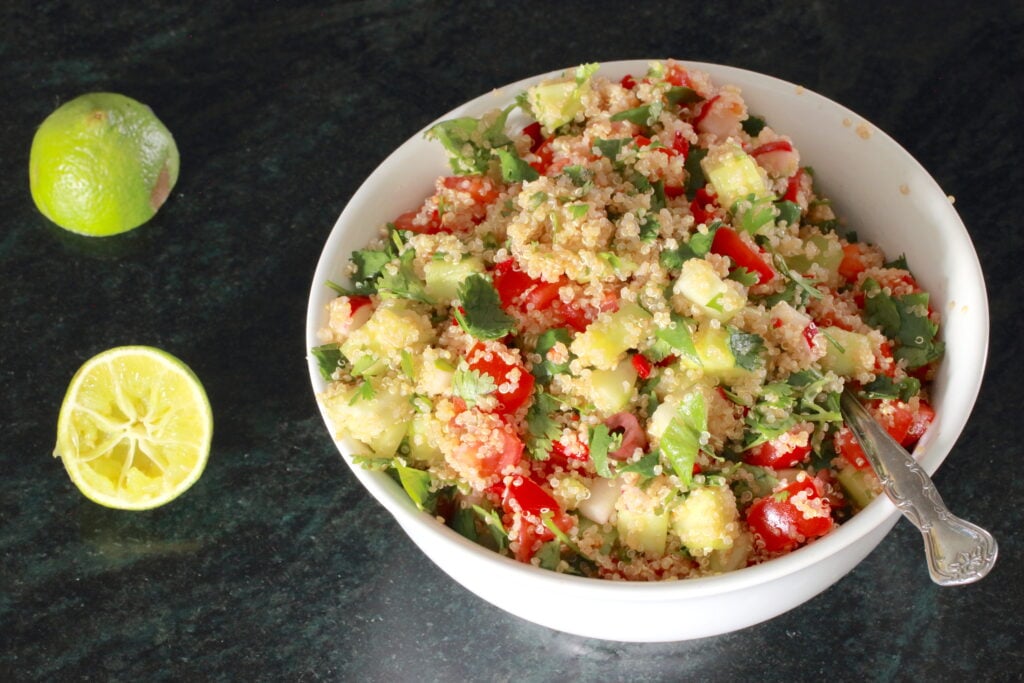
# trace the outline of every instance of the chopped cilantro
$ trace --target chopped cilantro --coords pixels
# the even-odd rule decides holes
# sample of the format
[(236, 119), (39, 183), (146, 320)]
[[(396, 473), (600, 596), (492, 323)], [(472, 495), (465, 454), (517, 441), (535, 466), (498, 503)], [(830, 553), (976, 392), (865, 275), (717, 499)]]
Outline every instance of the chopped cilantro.
[(579, 220), (585, 217), (588, 213), (590, 209), (589, 204), (584, 204), (573, 204), (568, 206), (567, 209), (574, 220)]
[(865, 311), (868, 323), (880, 328), (885, 335), (897, 343), (894, 358), (906, 361), (908, 369), (915, 369), (941, 357), (944, 350), (943, 343), (935, 339), (939, 327), (928, 316), (929, 294), (922, 292), (893, 297), (884, 293), (876, 281), (868, 279), (862, 284), (865, 295)]
[(692, 481), (694, 464), (698, 453), (702, 446), (702, 439), (707, 431), (707, 412), (703, 394), (699, 391), (691, 391), (683, 397), (676, 414), (670, 421), (660, 440), (660, 449), (681, 482), (683, 490), (687, 489)]
[(605, 478), (610, 478), (613, 476), (609, 466), (608, 459), (609, 450), (612, 440), (608, 427), (603, 424), (599, 424), (590, 431), (589, 442), (589, 452), (591, 460), (594, 465), (596, 473)]
[(465, 279), (459, 287), (458, 293), (462, 309), (455, 309), (455, 317), (463, 328), (475, 338), (487, 340), (499, 339), (513, 331), (515, 322), (501, 307), (500, 300), (494, 286), (482, 275), (475, 273)]
[(754, 115), (749, 115), (741, 124), (742, 128), (750, 137), (757, 137), (766, 125), (766, 120), (762, 117)]
[(693, 341), (690, 326), (693, 321), (672, 311), (671, 316), (671, 322), (667, 327), (655, 329), (655, 343), (645, 352), (652, 360), (659, 361), (671, 355), (677, 355), (700, 367), (701, 362)]
[(513, 149), (498, 149), (493, 152), (498, 156), (500, 163), (501, 174), (504, 181), (510, 183), (517, 182), (532, 181), (539, 178), (539, 173), (529, 164), (518, 156)]
[(737, 365), (747, 370), (754, 370), (762, 363), (761, 354), (765, 344), (762, 337), (756, 334), (743, 332), (735, 329), (730, 329), (728, 344), (736, 360)]
[(708, 153), (707, 149), (700, 147), (691, 147), (684, 164), (684, 168), (687, 173), (687, 180), (684, 188), (688, 199), (692, 200), (697, 190), (705, 186), (707, 182), (700, 162)]
[(905, 403), (920, 392), (920, 382), (917, 378), (908, 376), (903, 378), (897, 382), (885, 375), (879, 374), (876, 379), (864, 386), (862, 390), (863, 395), (869, 399), (898, 399)]
[(508, 115), (515, 105), (511, 105), (493, 117), (485, 116), (479, 119), (471, 117), (463, 117), (440, 122), (426, 132), (425, 136), (439, 141), (448, 153), (450, 166), (457, 175), (482, 174), (488, 170), (492, 156), (492, 151), (505, 146), (510, 145), (511, 141), (505, 133), (505, 126)]
[(652, 450), (644, 455), (637, 461), (616, 469), (616, 474), (629, 473), (635, 473), (646, 479), (655, 476), (655, 468), (660, 464), (660, 453), (656, 450)]
[(483, 397), (494, 393), (497, 389), (496, 383), (491, 375), (469, 368), (467, 364), (463, 362), (456, 370), (452, 378), (452, 390), (455, 395), (466, 401), (467, 405), (473, 406)]
[(744, 267), (738, 267), (729, 272), (728, 278), (739, 282), (747, 287), (751, 287), (759, 282), (759, 275), (755, 272), (749, 270)]
[(554, 419), (554, 414), (559, 406), (559, 400), (547, 392), (538, 390), (534, 396), (534, 400), (528, 410), (526, 418), (528, 430), (527, 448), (531, 456), (536, 460), (548, 460), (553, 441), (560, 436), (562, 428)]
[(504, 552), (508, 545), (508, 534), (501, 521), (501, 518), (495, 510), (487, 510), (477, 505), (473, 505), (472, 508), (488, 528), (491, 533), (494, 543), (499, 552)]
[(632, 142), (632, 138), (619, 138), (617, 139), (594, 139), (594, 145), (601, 155), (611, 160), (614, 166), (620, 166), (617, 162), (617, 158), (619, 154), (624, 147)]
[(667, 90), (665, 94), (666, 101), (672, 105), (680, 105), (693, 104), (704, 99), (694, 89), (684, 86), (675, 86)]
[(554, 363), (548, 357), (548, 353), (558, 342), (568, 347), (571, 342), (570, 332), (565, 328), (554, 328), (546, 331), (539, 336), (535, 351), (542, 358), (542, 362), (533, 366), (533, 373), (538, 382), (547, 383), (554, 375), (568, 372), (569, 368), (568, 360), (563, 363)]
[(653, 126), (657, 121), (663, 110), (663, 104), (659, 101), (655, 101), (630, 109), (618, 112), (610, 117), (610, 121), (628, 121), (637, 125), (648, 127)]
[(322, 377), (326, 381), (331, 381), (336, 370), (345, 365), (346, 361), (340, 350), (340, 345), (336, 343), (331, 343), (315, 347), (311, 349), (311, 353), (318, 363), (318, 367)]
[(753, 193), (736, 201), (731, 208), (731, 212), (736, 218), (737, 226), (751, 235), (755, 234), (763, 227), (772, 223), (775, 217), (776, 212), (773, 205), (771, 196), (757, 197)]
[(376, 394), (374, 387), (369, 380), (364, 380), (358, 387), (352, 396), (349, 401), (349, 405), (353, 405), (358, 402), (364, 400), (370, 400), (374, 398)]
[(385, 267), (377, 282), (377, 289), (380, 294), (432, 304), (432, 299), (427, 295), (424, 282), (415, 274), (412, 263), (416, 252), (410, 248), (404, 251), (399, 258), (397, 267)]
[(640, 229), (640, 238), (644, 241), (650, 242), (656, 239), (660, 232), (661, 226), (660, 222), (653, 213), (647, 213), (639, 227)]
[(784, 223), (791, 226), (798, 225), (800, 219), (801, 213), (799, 205), (793, 202), (786, 200), (775, 202), (774, 205), (778, 213), (777, 220), (780, 223)]
[(396, 460), (394, 464), (403, 488), (419, 509), (430, 511), (430, 506), (434, 497), (431, 487), (432, 478), (428, 472), (404, 465)]

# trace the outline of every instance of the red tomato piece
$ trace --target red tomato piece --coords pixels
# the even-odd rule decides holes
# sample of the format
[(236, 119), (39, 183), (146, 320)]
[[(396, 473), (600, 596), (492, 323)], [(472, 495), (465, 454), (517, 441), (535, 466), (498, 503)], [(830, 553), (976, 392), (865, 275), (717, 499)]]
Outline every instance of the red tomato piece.
[(449, 427), (459, 438), (459, 444), (453, 451), (450, 457), (450, 463), (463, 477), (484, 481), (491, 479), (518, 465), (522, 458), (524, 444), (504, 418), (497, 414), (483, 412), (476, 408), (466, 408), (462, 410), (450, 421)]
[(442, 181), (444, 187), (450, 190), (468, 193), (475, 203), (482, 206), (490, 205), (499, 195), (500, 191), (488, 177), (479, 175), (472, 175), (468, 176), (453, 176), (445, 177)]
[(523, 295), (536, 284), (536, 281), (520, 269), (514, 259), (509, 259), (495, 264), (492, 276), (494, 285), (504, 308), (508, 308), (521, 306)]
[(763, 154), (780, 151), (793, 152), (793, 146), (789, 141), (783, 140), (775, 140), (756, 147), (750, 153), (750, 155), (756, 157)]
[(857, 243), (853, 243), (843, 246), (843, 258), (838, 268), (838, 273), (848, 281), (855, 281), (858, 275), (867, 268), (862, 247)]
[(808, 438), (804, 443), (799, 443), (799, 439), (792, 432), (763, 443), (747, 451), (744, 455), (744, 461), (749, 464), (778, 470), (794, 467), (805, 461), (812, 449)]
[(716, 231), (712, 242), (711, 251), (716, 254), (728, 256), (739, 266), (759, 275), (757, 284), (764, 284), (771, 281), (776, 275), (774, 270), (761, 256), (757, 251), (741, 239), (737, 232), (730, 228), (722, 226)]
[(643, 380), (648, 379), (652, 371), (652, 365), (651, 361), (641, 354), (637, 353), (632, 356), (631, 361), (633, 366), (636, 371), (638, 377)]
[(695, 198), (691, 203), (690, 208), (696, 223), (708, 223), (714, 215), (713, 211), (706, 208), (708, 205), (717, 206), (717, 200), (716, 196), (708, 192), (706, 188), (699, 188), (695, 194)]
[(450, 232), (450, 230), (442, 227), (439, 212), (434, 208), (424, 223), (416, 220), (422, 214), (422, 209), (403, 213), (396, 218), (393, 223), (397, 229), (407, 231), (424, 234), (436, 234), (442, 232)]
[(685, 158), (688, 156), (689, 150), (689, 142), (685, 137), (681, 131), (677, 131), (674, 135), (672, 149)]
[(933, 421), (934, 421), (935, 413), (934, 409), (925, 401), (919, 401), (918, 411), (914, 414), (906, 435), (902, 443), (903, 446), (910, 448), (916, 444), (923, 436)]
[(566, 533), (574, 526), (572, 517), (563, 512), (555, 499), (537, 483), (528, 477), (516, 476), (506, 486), (503, 493), (503, 508), (511, 522), (510, 526), (515, 527), (518, 519), (518, 526), (516, 559), (523, 562), (529, 562), (536, 550), (538, 541), (543, 542), (551, 540), (556, 536), (543, 522), (543, 516), (549, 512), (555, 527)]
[(664, 80), (674, 86), (678, 86), (693, 87), (688, 73), (685, 68), (678, 64), (673, 63), (669, 67)]
[(700, 111), (697, 113), (692, 122), (693, 127), (696, 128), (699, 124), (710, 112), (712, 108), (720, 98), (720, 94), (715, 96), (705, 101), (701, 107)]
[(629, 74), (627, 74), (621, 79), (620, 84), (624, 89), (630, 90), (634, 89), (636, 85), (634, 78)]
[(534, 385), (534, 378), (521, 363), (515, 361), (507, 347), (499, 342), (477, 342), (467, 354), (467, 361), (470, 368), (480, 373), (490, 375), (497, 387), (496, 396), (498, 403), (496, 412), (503, 414), (513, 413), (525, 404), (531, 397)]
[(537, 150), (544, 141), (544, 137), (541, 128), (541, 124), (536, 121), (524, 127), (523, 133), (529, 136), (532, 141), (530, 149), (531, 153)]
[(754, 502), (747, 510), (746, 517), (748, 525), (767, 551), (772, 553), (792, 551), (808, 540), (822, 536), (833, 528), (830, 503), (821, 494), (813, 480), (809, 478), (791, 483), (779, 490)]
[(801, 188), (802, 183), (802, 179), (805, 173), (804, 168), (799, 168), (794, 175), (789, 178), (783, 199), (794, 203), (798, 203), (798, 194)]

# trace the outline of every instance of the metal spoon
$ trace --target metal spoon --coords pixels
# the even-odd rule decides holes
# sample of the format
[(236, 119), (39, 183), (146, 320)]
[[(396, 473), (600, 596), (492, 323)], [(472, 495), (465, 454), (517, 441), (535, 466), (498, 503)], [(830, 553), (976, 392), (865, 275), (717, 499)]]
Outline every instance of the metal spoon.
[(853, 432), (880, 481), (884, 490), (895, 505), (923, 534), (929, 571), (933, 582), (945, 586), (962, 585), (978, 581), (988, 573), (997, 559), (998, 549), (996, 541), (989, 532), (952, 514), (946, 507), (928, 475), (917, 463), (873, 418), (848, 387), (842, 394), (841, 407), (846, 422)]

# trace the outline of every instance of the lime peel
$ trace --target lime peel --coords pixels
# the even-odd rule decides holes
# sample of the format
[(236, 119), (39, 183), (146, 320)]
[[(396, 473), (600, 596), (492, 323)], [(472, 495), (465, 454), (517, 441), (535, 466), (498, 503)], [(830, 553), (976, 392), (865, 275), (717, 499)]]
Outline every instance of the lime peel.
[(72, 379), (60, 410), (54, 456), (61, 458), (71, 480), (86, 497), (106, 507), (134, 510), (150, 509), (167, 503), (186, 491), (202, 474), (208, 458), (213, 429), (212, 413), (206, 393), (197, 377), (185, 363), (165, 351), (147, 346), (122, 346), (104, 351), (85, 362)]

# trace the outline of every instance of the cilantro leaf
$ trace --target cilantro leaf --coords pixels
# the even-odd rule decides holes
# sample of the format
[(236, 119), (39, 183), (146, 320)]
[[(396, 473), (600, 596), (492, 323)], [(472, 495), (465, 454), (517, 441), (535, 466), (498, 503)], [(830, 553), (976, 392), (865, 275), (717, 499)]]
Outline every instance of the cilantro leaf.
[(690, 325), (693, 321), (672, 311), (670, 326), (656, 329), (655, 334), (656, 342), (644, 353), (657, 362), (671, 355), (677, 355), (684, 358), (700, 368), (702, 364), (693, 341)]
[(352, 294), (372, 294), (377, 292), (376, 280), (384, 268), (392, 259), (394, 255), (385, 250), (374, 250), (365, 249), (352, 252), (351, 261), (355, 267), (353, 278)]
[(741, 122), (742, 129), (751, 137), (755, 137), (760, 134), (760, 133), (766, 125), (766, 120), (762, 117), (754, 115), (749, 115), (748, 118)]
[(707, 182), (700, 162), (708, 153), (707, 149), (700, 147), (691, 147), (684, 163), (684, 168), (687, 173), (687, 180), (684, 188), (688, 199), (692, 200), (697, 190), (705, 186)]
[(533, 366), (533, 373), (538, 382), (548, 383), (554, 375), (569, 372), (569, 362), (555, 363), (548, 358), (548, 352), (558, 343), (564, 344), (568, 348), (571, 342), (571, 336), (567, 328), (554, 328), (546, 331), (539, 336), (535, 350), (538, 355), (543, 359), (541, 363)]
[(791, 201), (785, 200), (775, 202), (774, 205), (778, 213), (777, 220), (780, 223), (785, 223), (791, 226), (798, 225), (800, 219), (801, 213), (799, 205)]
[(377, 289), (380, 294), (409, 299), (429, 304), (433, 303), (432, 299), (427, 295), (424, 282), (415, 273), (412, 262), (415, 257), (415, 251), (409, 248), (400, 255), (397, 267), (385, 267), (377, 282)]
[(498, 552), (504, 552), (508, 546), (508, 534), (501, 521), (501, 518), (495, 510), (487, 510), (477, 505), (473, 505), (472, 508), (486, 525), (491, 533), (493, 540)]
[(637, 461), (624, 466), (617, 469), (616, 473), (619, 474), (632, 472), (638, 474), (645, 479), (647, 479), (655, 476), (655, 468), (660, 462), (660, 453), (656, 450), (652, 450), (644, 455)]
[(761, 353), (764, 347), (764, 339), (756, 334), (743, 332), (735, 329), (730, 329), (728, 344), (736, 360), (737, 365), (747, 370), (753, 371), (761, 364)]
[(364, 400), (371, 400), (375, 397), (376, 392), (372, 384), (369, 380), (363, 380), (353, 394), (348, 403), (350, 405), (354, 405), (358, 402)]
[(455, 316), (460, 324), (466, 331), (477, 339), (492, 340), (501, 338), (514, 330), (515, 320), (502, 309), (499, 297), (493, 285), (482, 275), (475, 273), (466, 278), (458, 288), (458, 295), (462, 305), (461, 309), (456, 309)]
[(755, 272), (751, 271), (744, 267), (738, 267), (729, 272), (728, 278), (739, 282), (747, 287), (751, 287), (759, 282), (759, 275)]
[(605, 478), (610, 478), (613, 476), (609, 466), (608, 459), (609, 448), (612, 442), (612, 439), (608, 427), (603, 424), (599, 424), (591, 430), (589, 438), (589, 453), (597, 474)]
[(494, 150), (494, 154), (498, 156), (500, 164), (501, 174), (504, 181), (510, 183), (536, 180), (540, 175), (532, 166), (522, 159), (513, 151), (506, 149)]
[(458, 175), (481, 174), (487, 172), (492, 156), (492, 151), (512, 143), (505, 132), (505, 126), (508, 115), (515, 105), (510, 106), (494, 115), (486, 115), (482, 118), (462, 117), (441, 122), (426, 131), (425, 137), (439, 141), (448, 154), (450, 167)]
[(559, 400), (547, 392), (537, 391), (527, 413), (526, 419), (528, 430), (527, 448), (531, 456), (536, 460), (548, 460), (553, 441), (561, 435), (562, 427), (554, 420), (554, 414), (559, 405)]
[(428, 472), (404, 465), (396, 460), (394, 465), (399, 477), (400, 482), (403, 488), (419, 509), (430, 511), (431, 505), (435, 496), (431, 489), (432, 478)]
[(616, 139), (594, 139), (594, 145), (601, 155), (609, 159), (615, 167), (621, 167), (617, 160), (618, 155), (624, 147), (632, 142), (632, 138), (620, 138)]
[(670, 421), (660, 440), (660, 449), (685, 489), (689, 487), (693, 476), (693, 467), (702, 445), (701, 441), (703, 436), (707, 431), (707, 412), (703, 394), (699, 391), (692, 391), (684, 396), (676, 413)]
[(462, 362), (452, 376), (452, 390), (454, 394), (466, 401), (467, 405), (473, 406), (483, 397), (493, 393), (498, 389), (494, 379), (491, 375), (469, 368), (467, 363)]
[(704, 99), (694, 89), (684, 86), (675, 86), (666, 91), (665, 96), (667, 102), (672, 105), (678, 105), (693, 104)]
[(311, 353), (318, 363), (318, 367), (322, 377), (326, 381), (332, 381), (334, 373), (337, 369), (344, 366), (346, 361), (340, 350), (340, 345), (337, 343), (331, 343), (311, 348)]
[(618, 112), (610, 117), (610, 121), (628, 121), (637, 125), (649, 127), (654, 125), (657, 121), (663, 109), (663, 104), (659, 101), (655, 101), (630, 109)]

